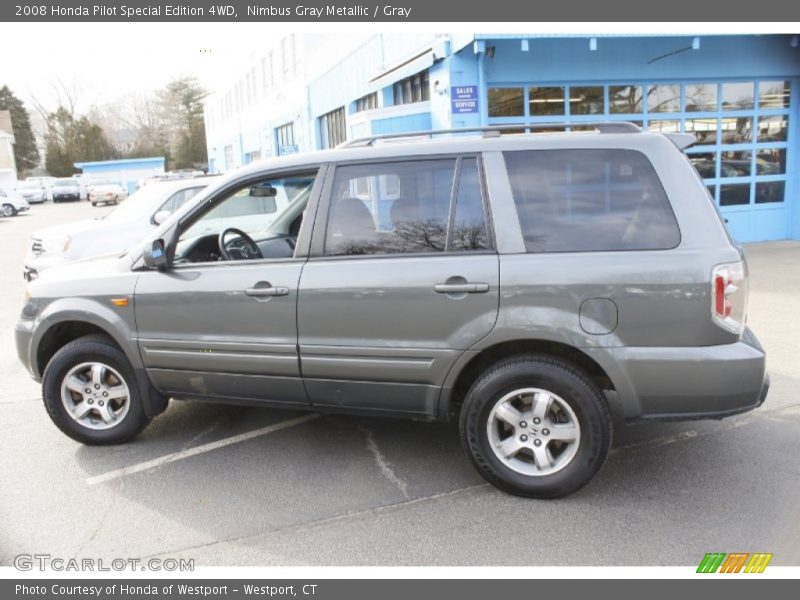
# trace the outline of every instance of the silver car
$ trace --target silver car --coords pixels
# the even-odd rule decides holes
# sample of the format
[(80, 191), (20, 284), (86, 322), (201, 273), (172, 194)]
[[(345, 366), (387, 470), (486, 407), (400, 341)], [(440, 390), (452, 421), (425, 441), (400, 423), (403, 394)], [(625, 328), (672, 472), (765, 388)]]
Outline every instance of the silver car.
[[(67, 435), (86, 444), (113, 444), (133, 439), (173, 398), (432, 420), (457, 419), (464, 448), (478, 471), (491, 483), (511, 493), (542, 498), (564, 496), (585, 484), (598, 472), (610, 449), (613, 429), (628, 420), (720, 418), (757, 408), (765, 399), (769, 385), (763, 348), (746, 325), (748, 274), (743, 254), (731, 241), (700, 177), (680, 149), (694, 142), (692, 135), (648, 133), (628, 123), (597, 123), (593, 132), (507, 134), (503, 128), (423, 134), (426, 139), (367, 138), (333, 150), (277, 158), (240, 169), (206, 189), (158, 228), (142, 246), (123, 255), (77, 263), (47, 272), (31, 285), (16, 331), (19, 358), (41, 384), (45, 406), (54, 423)], [(232, 227), (219, 220), (210, 232), (203, 225), (226, 210), (257, 220), (283, 196), (291, 201), (267, 227)]]
[(27, 181), (27, 180), (19, 183), (16, 187), (17, 194), (26, 200), (29, 204), (38, 203), (44, 203), (47, 199), (47, 191), (42, 182), (36, 181)]
[(146, 187), (132, 195), (125, 204), (100, 217), (56, 225), (34, 232), (30, 239), (23, 272), (25, 278), (29, 280), (35, 278), (46, 269), (99, 255), (118, 254), (139, 243), (164, 220), (193, 196), (208, 185), (214, 178), (199, 178), (170, 183), (161, 183)]

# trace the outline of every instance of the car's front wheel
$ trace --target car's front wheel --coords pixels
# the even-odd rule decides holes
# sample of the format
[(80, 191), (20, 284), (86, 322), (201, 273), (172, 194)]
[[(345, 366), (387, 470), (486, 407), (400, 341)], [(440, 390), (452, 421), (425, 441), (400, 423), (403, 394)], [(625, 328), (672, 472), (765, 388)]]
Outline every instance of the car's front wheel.
[(4, 204), (2, 207), (2, 212), (3, 216), (7, 217), (11, 217), (16, 215), (16, 211), (14, 207), (12, 205), (8, 204)]
[(494, 365), (472, 385), (464, 400), (460, 419), (462, 442), (476, 468), (490, 483), (513, 494), (537, 498), (553, 498), (570, 494), (587, 483), (602, 466), (611, 445), (612, 423), (607, 404), (601, 392), (588, 376), (571, 363), (556, 357), (540, 355), (527, 355), (507, 359)]
[(88, 445), (113, 444), (129, 441), (145, 428), (149, 421), (144, 412), (141, 393), (134, 374), (134, 370), (124, 353), (107, 336), (91, 335), (75, 340), (62, 347), (52, 358), (45, 369), (42, 386), (44, 403), (50, 417), (56, 426), (69, 437)]

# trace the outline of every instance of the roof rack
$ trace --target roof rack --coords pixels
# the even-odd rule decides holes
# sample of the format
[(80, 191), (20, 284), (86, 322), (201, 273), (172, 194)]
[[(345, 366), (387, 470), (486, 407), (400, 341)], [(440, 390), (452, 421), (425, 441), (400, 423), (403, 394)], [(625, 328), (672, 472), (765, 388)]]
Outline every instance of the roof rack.
[(424, 131), (417, 131), (369, 136), (343, 142), (337, 148), (349, 148), (363, 146), (371, 146), (377, 141), (397, 139), (432, 137), (440, 135), (447, 135), (469, 133), (481, 133), (485, 138), (499, 137), (506, 133), (528, 133), (537, 130), (559, 129), (563, 128), (567, 130), (575, 128), (585, 129), (590, 128), (600, 133), (638, 133), (643, 130), (634, 123), (626, 121), (600, 121), (596, 122), (558, 122), (526, 123), (491, 126), (461, 128)]

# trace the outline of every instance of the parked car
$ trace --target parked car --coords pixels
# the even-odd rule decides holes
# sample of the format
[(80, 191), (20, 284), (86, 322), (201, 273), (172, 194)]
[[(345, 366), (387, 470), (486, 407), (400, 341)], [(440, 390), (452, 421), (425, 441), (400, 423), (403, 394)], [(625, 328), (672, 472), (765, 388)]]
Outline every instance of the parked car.
[(102, 204), (117, 204), (126, 198), (128, 194), (126, 188), (119, 184), (106, 179), (96, 179), (90, 181), (87, 185), (87, 196), (93, 207)]
[[(32, 284), (15, 333), (19, 357), (41, 385), (50, 419), (67, 435), (86, 444), (114, 444), (132, 439), (174, 398), (421, 419), (458, 419), (463, 444), (476, 469), (491, 483), (514, 494), (537, 497), (563, 497), (587, 483), (601, 467), (611, 445), (613, 428), (628, 420), (720, 418), (754, 409), (764, 401), (769, 385), (763, 348), (745, 325), (748, 277), (743, 251), (733, 244), (701, 180), (681, 149), (693, 141), (692, 135), (647, 133), (630, 123), (599, 123), (593, 132), (505, 135), (502, 128), (485, 128), (473, 135), (426, 132), (424, 141), (405, 133), (406, 140), (368, 138), (331, 150), (275, 158), (239, 169), (199, 194), (163, 223), (139, 249), (48, 271)], [(245, 231), (220, 221), (207, 233), (203, 224), (226, 204), (251, 204), (255, 219), (266, 205), (258, 200), (284, 194), (291, 200), (266, 229)]]
[(53, 183), (53, 202), (57, 203), (65, 201), (80, 200), (81, 194), (79, 182), (73, 178), (58, 178)]
[(40, 184), (45, 190), (45, 196), (47, 200), (53, 200), (53, 186), (55, 179), (54, 177), (46, 176), (35, 176), (26, 178), (25, 182), (35, 182)]
[(26, 200), (29, 204), (38, 203), (44, 203), (47, 199), (47, 191), (42, 182), (26, 180), (25, 181), (19, 182), (16, 189), (17, 194)]
[(52, 226), (35, 232), (31, 236), (24, 264), (24, 275), (27, 280), (33, 279), (46, 269), (89, 257), (121, 252), (132, 245), (137, 244), (173, 212), (207, 185), (213, 178), (155, 184), (132, 194), (127, 201), (104, 216)]
[(5, 217), (10, 217), (29, 210), (30, 206), (26, 200), (17, 194), (6, 192), (4, 189), (0, 188), (0, 214)]

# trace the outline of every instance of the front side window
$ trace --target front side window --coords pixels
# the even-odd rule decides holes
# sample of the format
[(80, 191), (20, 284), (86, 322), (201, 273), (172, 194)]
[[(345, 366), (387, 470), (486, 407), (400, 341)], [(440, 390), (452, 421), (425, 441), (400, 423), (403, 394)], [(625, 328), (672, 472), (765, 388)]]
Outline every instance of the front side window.
[[(296, 236), (299, 230), (299, 219), (295, 224), (294, 217), (302, 220), (302, 210), (307, 202), (315, 179), (315, 173), (297, 176), (268, 178), (239, 188), (216, 201), (189, 225), (181, 234), (179, 240), (179, 254), (190, 262), (200, 262), (218, 259), (221, 254), (218, 244), (218, 236), (229, 229), (235, 229), (245, 233), (257, 244), (273, 238), (279, 234)], [(279, 222), (284, 225), (283, 230), (277, 232), (273, 227)], [(290, 213), (291, 218), (283, 218)]]
[(517, 151), (504, 153), (513, 195), (527, 251), (533, 253), (668, 249), (677, 246), (680, 240), (680, 232), (668, 199), (649, 160), (639, 152), (628, 150), (580, 149), (576, 150)]
[(457, 159), (442, 159), (345, 166), (336, 168), (331, 194), (331, 201), (324, 253), (331, 256), (354, 255), (374, 255), (481, 250), (490, 248), (477, 159), (467, 158), (462, 161), (460, 171)]

